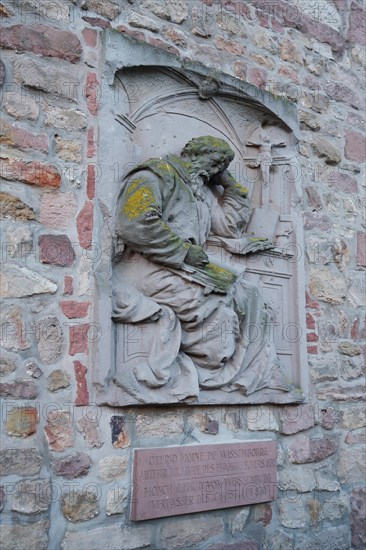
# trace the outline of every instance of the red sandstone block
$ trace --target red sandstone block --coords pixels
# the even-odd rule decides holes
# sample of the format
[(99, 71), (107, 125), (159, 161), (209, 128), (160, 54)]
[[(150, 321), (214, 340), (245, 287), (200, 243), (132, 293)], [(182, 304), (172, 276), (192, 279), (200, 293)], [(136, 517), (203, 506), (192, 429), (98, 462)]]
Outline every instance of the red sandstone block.
[(96, 30), (94, 29), (85, 28), (82, 32), (82, 35), (86, 44), (90, 47), (96, 47), (98, 34)]
[(111, 23), (108, 21), (104, 19), (97, 17), (93, 17), (83, 16), (82, 19), (93, 26), (95, 26), (103, 29), (107, 28), (111, 26)]
[(366, 267), (366, 232), (358, 232), (357, 235), (357, 265), (361, 266)]
[(350, 335), (353, 340), (357, 340), (358, 339), (359, 325), (360, 325), (359, 318), (356, 318), (352, 323), (351, 328)]
[(306, 313), (306, 323), (307, 329), (311, 329), (314, 330), (315, 328), (315, 321), (313, 317), (310, 313)]
[(79, 302), (72, 300), (66, 300), (60, 302), (60, 306), (63, 313), (67, 318), (71, 319), (78, 318), (82, 318), (87, 316), (89, 307), (92, 302)]
[(264, 69), (256, 68), (250, 68), (248, 72), (248, 82), (260, 88), (264, 89), (266, 84), (267, 77), (267, 73)]
[(36, 134), (22, 128), (3, 122), (2, 121), (0, 131), (0, 139), (2, 144), (7, 146), (16, 147), (20, 149), (32, 149), (44, 152), (48, 152), (48, 136), (45, 134)]
[(138, 40), (146, 42), (146, 38), (144, 33), (143, 32), (132, 29), (124, 25), (120, 25), (116, 28), (119, 32), (124, 33)]
[(361, 134), (357, 132), (349, 130), (345, 130), (345, 154), (346, 158), (358, 162), (364, 162), (366, 159), (366, 138)]
[(177, 56), (179, 56), (179, 50), (166, 42), (159, 39), (158, 38), (148, 37), (148, 42), (153, 46), (166, 51)]
[(31, 26), (19, 24), (2, 29), (0, 37), (0, 45), (4, 48), (16, 50), (18, 52), (31, 52), (46, 57), (56, 57), (74, 63), (78, 62), (81, 57), (82, 50), (80, 42), (76, 35), (67, 31), (60, 30), (52, 26), (37, 24)]
[(38, 162), (28, 161), (6, 157), (2, 157), (0, 160), (0, 176), (7, 180), (13, 180), (32, 185), (43, 187), (59, 188), (61, 181), (61, 177), (55, 166)]
[(362, 7), (355, 2), (352, 2), (350, 11), (348, 36), (347, 37), (350, 42), (355, 42), (366, 46), (366, 11), (362, 9)]
[(312, 299), (308, 293), (308, 292), (305, 293), (306, 301), (306, 307), (309, 307), (313, 309), (317, 309), (319, 308), (319, 304), (314, 300)]
[(73, 277), (69, 275), (65, 275), (67, 276), (64, 276), (64, 295), (72, 295), (73, 293)]
[(98, 112), (98, 101), (100, 90), (99, 85), (96, 74), (92, 72), (88, 72), (86, 78), (86, 84), (84, 89), (84, 93), (86, 100), (88, 109), (91, 114), (95, 116)]
[(88, 333), (90, 326), (87, 322), (86, 324), (80, 324), (69, 327), (69, 355), (73, 356), (80, 353), (88, 354)]
[(307, 346), (307, 353), (310, 354), (317, 354), (318, 352), (318, 347), (316, 346)]
[(93, 216), (93, 203), (88, 201), (84, 205), (80, 211), (77, 217), (76, 223), (79, 242), (82, 248), (86, 249), (90, 249), (92, 245)]
[(66, 235), (59, 235), (45, 234), (39, 236), (38, 244), (39, 246), (39, 258), (42, 263), (50, 264), (64, 267), (72, 265), (75, 259), (75, 253), (70, 241)]
[(89, 404), (89, 395), (87, 387), (87, 382), (86, 378), (87, 368), (79, 361), (74, 361), (74, 368), (76, 381), (77, 385), (76, 387), (76, 391), (75, 406), (85, 406)]
[(351, 194), (354, 194), (358, 192), (358, 184), (356, 179), (352, 177), (347, 174), (337, 171), (333, 171), (329, 178), (327, 182), (330, 186), (340, 190), (340, 191)]
[(96, 177), (94, 165), (89, 164), (91, 165), (88, 165), (87, 174), (87, 195), (88, 199), (92, 200), (94, 198), (95, 188), (95, 177)]
[(228, 40), (221, 36), (217, 36), (215, 39), (215, 44), (217, 48), (221, 50), (226, 51), (235, 55), (240, 56), (244, 54), (245, 50), (245, 49), (241, 44), (237, 42), (232, 40)]
[(96, 147), (94, 139), (94, 132), (93, 128), (89, 128), (87, 131), (87, 137), (86, 135), (87, 141), (87, 157), (90, 158), (94, 156), (96, 149)]
[(317, 342), (318, 340), (318, 335), (314, 332), (312, 332), (307, 334), (307, 342)]

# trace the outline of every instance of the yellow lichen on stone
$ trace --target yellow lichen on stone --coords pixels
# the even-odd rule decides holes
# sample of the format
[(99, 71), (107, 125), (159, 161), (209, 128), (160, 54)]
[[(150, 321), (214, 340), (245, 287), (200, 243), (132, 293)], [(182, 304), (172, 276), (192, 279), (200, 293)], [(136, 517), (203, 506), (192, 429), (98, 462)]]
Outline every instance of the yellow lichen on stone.
[(153, 193), (147, 186), (143, 186), (134, 191), (130, 194), (122, 208), (123, 213), (130, 221), (144, 214), (149, 210), (156, 206), (156, 202)]

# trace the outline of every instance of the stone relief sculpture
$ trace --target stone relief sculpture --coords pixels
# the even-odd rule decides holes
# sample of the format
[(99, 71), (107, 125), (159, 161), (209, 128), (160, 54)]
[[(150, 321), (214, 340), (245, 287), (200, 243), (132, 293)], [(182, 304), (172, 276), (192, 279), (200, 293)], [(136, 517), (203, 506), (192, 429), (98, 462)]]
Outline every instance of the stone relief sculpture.
[(172, 155), (148, 160), (132, 169), (125, 178), (117, 204), (116, 235), (126, 245), (122, 256), (117, 258), (113, 277), (113, 321), (131, 328), (138, 324), (145, 349), (136, 362), (117, 364), (114, 382), (140, 401), (150, 402), (152, 392), (157, 391), (173, 395), (177, 401), (196, 400), (201, 390), (233, 392), (249, 395), (266, 387), (285, 393), (292, 390), (291, 381), (284, 376), (271, 333), (271, 310), (265, 303), (257, 285), (246, 281), (242, 270), (220, 265), (219, 257), (210, 255), (207, 245), (210, 234), (227, 250), (246, 255), (271, 249), (273, 245), (266, 239), (249, 237), (244, 233), (249, 211), (248, 190), (229, 173), (228, 167), (235, 155), (225, 140), (210, 136), (201, 136), (190, 140), (183, 149), (180, 157)]
[[(93, 263), (95, 300), (94, 317), (101, 328), (91, 346), (93, 365), (91, 376), (95, 402), (115, 406), (180, 404), (205, 405), (275, 403), (280, 405), (304, 401), (308, 378), (304, 314), (305, 308), (302, 220), (298, 206), (301, 195), (301, 173), (297, 157), (298, 123), (294, 106), (222, 72), (213, 72), (198, 63), (184, 65), (172, 55), (144, 44), (137, 43), (114, 31), (106, 33), (105, 49), (106, 69), (102, 80), (101, 125), (99, 130), (98, 157), (100, 180), (95, 189), (94, 238), (100, 246), (100, 258)], [(269, 175), (263, 172), (266, 159)]]

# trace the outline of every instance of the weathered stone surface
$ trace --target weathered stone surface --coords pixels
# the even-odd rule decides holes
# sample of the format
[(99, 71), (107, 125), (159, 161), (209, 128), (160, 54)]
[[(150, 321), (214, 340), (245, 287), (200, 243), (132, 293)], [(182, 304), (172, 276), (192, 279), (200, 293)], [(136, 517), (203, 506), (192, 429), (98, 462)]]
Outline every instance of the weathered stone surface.
[[(21, 6), (21, 12), (24, 19), (25, 17), (31, 21), (38, 21), (42, 18), (47, 21), (53, 20), (56, 21), (69, 22), (70, 1), (66, 0), (18, 0), (17, 4)], [(71, 0), (74, 5), (77, 2)]]
[(87, 370), (86, 366), (79, 361), (74, 361), (74, 369), (76, 381), (76, 396), (74, 402), (76, 406), (85, 406), (89, 404), (89, 394), (87, 386), (87, 380), (86, 378)]
[(99, 465), (98, 478), (103, 481), (111, 481), (123, 478), (127, 470), (128, 460), (126, 456), (108, 456), (103, 459), (99, 461)]
[(57, 452), (60, 452), (74, 445), (74, 436), (71, 422), (70, 415), (67, 411), (57, 410), (53, 410), (48, 413), (47, 418), (47, 423), (44, 428), (45, 435), (50, 449)]
[(71, 243), (67, 235), (60, 235), (44, 234), (39, 236), (39, 240), (38, 242), (40, 254), (40, 261), (43, 263), (55, 265), (63, 267), (68, 267), (72, 265), (75, 259), (75, 253)]
[(43, 372), (39, 367), (35, 361), (31, 360), (30, 360), (25, 363), (26, 373), (30, 376), (31, 376), (36, 379), (39, 379), (43, 374)]
[(2, 157), (0, 160), (0, 175), (6, 180), (19, 182), (42, 187), (58, 188), (61, 183), (61, 177), (56, 167), (52, 165), (38, 162), (22, 160), (14, 158)]
[(339, 452), (338, 469), (338, 473), (340, 482), (349, 484), (352, 483), (358, 483), (362, 480), (366, 480), (366, 473), (365, 450), (364, 446), (358, 447), (346, 447)]
[(254, 540), (247, 539), (229, 544), (222, 542), (224, 543), (219, 543), (211, 545), (205, 548), (208, 550), (260, 550), (259, 543)]
[(21, 311), (19, 306), (12, 306), (8, 307), (1, 307), (0, 312), (1, 330), (0, 332), (1, 344), (3, 348), (12, 351), (22, 351), (30, 347), (30, 343), (26, 341), (25, 325), (22, 320)]
[(294, 502), (290, 502), (290, 500), (282, 499), (278, 502), (278, 507), (280, 518), (280, 523), (284, 526), (290, 528), (301, 528), (305, 527), (307, 520), (307, 515), (306, 511), (302, 502), (298, 500)]
[(75, 109), (65, 109), (55, 106), (44, 106), (45, 116), (45, 125), (52, 126), (57, 128), (61, 128), (73, 130), (82, 130), (86, 128), (86, 117), (84, 113)]
[(334, 381), (338, 379), (338, 369), (337, 364), (333, 363), (328, 365), (318, 365), (312, 366), (310, 373), (312, 378), (316, 382)]
[(363, 487), (358, 487), (353, 490), (351, 494), (350, 501), (351, 510), (350, 519), (352, 539), (352, 544), (355, 549), (361, 549), (366, 547), (366, 489)]
[(337, 441), (333, 439), (326, 437), (315, 439), (311, 439), (307, 436), (299, 434), (289, 447), (289, 459), (291, 463), (300, 464), (318, 462), (323, 460), (334, 454), (338, 447)]
[(334, 242), (333, 253), (333, 258), (334, 262), (340, 271), (344, 271), (347, 266), (349, 262), (349, 258), (350, 256), (348, 247), (344, 240), (337, 237)]
[(351, 285), (349, 289), (349, 297), (351, 304), (355, 306), (355, 307), (359, 307), (366, 306), (366, 281), (364, 273), (352, 273), (352, 281)]
[(0, 192), (0, 218), (8, 218), (15, 219), (20, 221), (24, 221), (31, 220), (35, 219), (35, 215), (33, 209), (26, 204), (20, 199), (17, 197), (5, 192)]
[(321, 508), (321, 504), (319, 500), (313, 499), (312, 498), (307, 500), (306, 504), (308, 511), (309, 515), (310, 525), (316, 525), (319, 521), (320, 514)]
[(76, 200), (73, 193), (59, 193), (45, 193), (42, 195), (41, 202), (39, 220), (41, 223), (47, 227), (57, 229), (63, 229), (69, 226), (70, 222), (75, 219), (76, 209)]
[(345, 130), (345, 157), (350, 160), (358, 162), (364, 162), (366, 159), (366, 138), (361, 134), (357, 132), (349, 130)]
[(216, 22), (217, 26), (226, 31), (237, 36), (245, 38), (247, 35), (246, 29), (241, 18), (236, 17), (233, 15), (220, 11), (216, 16)]
[(16, 370), (16, 360), (12, 358), (6, 357), (3, 355), (3, 351), (1, 349), (0, 351), (0, 376), (5, 376)]
[(323, 138), (315, 137), (311, 143), (314, 150), (317, 156), (324, 158), (326, 163), (331, 165), (335, 165), (340, 163), (341, 159), (341, 153), (339, 149), (332, 143), (328, 141)]
[(263, 405), (259, 407), (251, 407), (247, 412), (247, 417), (248, 429), (253, 431), (262, 430), (266, 431), (268, 430), (275, 431), (279, 430), (278, 422), (274, 414), (274, 408), (272, 407)]
[(120, 415), (112, 415), (110, 419), (111, 437), (112, 444), (114, 448), (125, 448), (129, 446), (129, 439), (126, 426), (124, 417)]
[(64, 160), (68, 162), (81, 163), (81, 146), (80, 142), (69, 140), (65, 140), (58, 137), (55, 140), (55, 147), (57, 155)]
[(61, 508), (64, 515), (70, 522), (79, 522), (88, 520), (98, 515), (100, 511), (99, 506), (98, 498), (96, 493), (90, 490), (76, 491), (70, 488), (70, 491), (62, 496), (61, 501)]
[(109, 515), (114, 515), (123, 513), (127, 505), (127, 497), (126, 486), (116, 483), (108, 490), (106, 501), (106, 513), (109, 517)]
[(55, 475), (63, 477), (67, 479), (72, 479), (87, 475), (89, 472), (92, 462), (89, 456), (82, 452), (76, 452), (76, 453), (64, 456), (61, 458), (53, 460), (51, 465), (53, 471)]
[(309, 128), (314, 131), (318, 131), (320, 129), (321, 125), (321, 124), (318, 118), (313, 113), (305, 111), (299, 111), (299, 121), (308, 128)]
[(4, 100), (2, 106), (3, 110), (8, 114), (16, 118), (23, 118), (32, 120), (36, 120), (38, 116), (39, 112), (39, 105), (37, 102), (30, 94), (23, 91), (20, 93), (17, 91), (10, 91), (4, 94)]
[(315, 425), (314, 408), (309, 404), (305, 404), (305, 405), (282, 407), (279, 414), (280, 426), (280, 432), (286, 435), (294, 434), (312, 427)]
[(38, 416), (38, 412), (35, 407), (23, 406), (15, 407), (8, 411), (5, 427), (7, 433), (12, 436), (19, 437), (26, 437), (36, 432), (37, 428), (37, 424), (39, 420)]
[(0, 45), (4, 48), (16, 50), (18, 52), (29, 52), (46, 57), (56, 57), (74, 63), (78, 62), (81, 56), (82, 50), (80, 42), (76, 35), (70, 32), (61, 30), (54, 27), (38, 24), (29, 26), (22, 24), (7, 27), (3, 29), (0, 40)]
[(76, 68), (70, 66), (67, 70), (62, 68), (53, 66), (48, 63), (39, 61), (35, 61), (31, 59), (19, 59), (14, 62), (14, 79), (17, 84), (22, 84), (30, 88), (39, 90), (74, 101), (76, 97), (76, 90), (79, 83), (79, 73)]
[(322, 301), (333, 305), (342, 304), (347, 294), (346, 284), (344, 278), (327, 270), (316, 269), (312, 269), (310, 275), (310, 282), (309, 289), (311, 294)]
[(78, 430), (83, 436), (87, 443), (88, 447), (92, 448), (93, 447), (99, 448), (105, 443), (101, 440), (99, 430), (99, 423), (97, 418), (93, 415), (92, 417), (84, 416), (78, 420), (76, 425)]
[[(317, 486), (313, 470), (308, 467), (303, 466), (301, 469), (290, 467), (283, 469), (278, 475), (278, 488), (282, 491), (286, 491), (289, 495), (297, 493), (307, 493), (313, 491)], [(289, 502), (292, 499), (288, 498)]]
[(100, 17), (95, 17), (83, 16), (82, 19), (91, 25), (94, 26), (104, 29), (111, 27), (111, 23), (105, 19), (99, 18)]
[(106, 526), (98, 528), (75, 532), (67, 532), (61, 546), (61, 550), (80, 550), (83, 548), (90, 550), (99, 550), (105, 546), (107, 540), (111, 550), (139, 550), (150, 546), (152, 537), (151, 527), (125, 527), (121, 529), (121, 524)]
[(32, 448), (28, 449), (8, 449), (0, 450), (0, 476), (14, 475), (25, 476), (23, 475), (31, 476), (39, 473), (41, 469), (43, 460), (37, 448)]
[(340, 526), (338, 527), (330, 527), (326, 529), (316, 530), (309, 530), (304, 534), (298, 534), (296, 537), (296, 550), (341, 550), (350, 550), (349, 530), (347, 526)]
[(366, 400), (365, 387), (361, 385), (351, 386), (345, 386), (326, 384), (322, 384), (317, 387), (316, 392), (318, 399), (323, 400), (350, 401)]
[(223, 533), (224, 525), (221, 518), (210, 517), (202, 518), (182, 519), (179, 523), (179, 529), (177, 529), (177, 524), (175, 523), (166, 524), (160, 529), (161, 549), (186, 548), (191, 548), (197, 545), (201, 542), (209, 539)]
[(294, 535), (288, 533), (280, 529), (277, 529), (274, 534), (270, 538), (270, 547), (272, 547), (272, 550), (294, 550)]
[(361, 354), (361, 350), (360, 347), (352, 342), (345, 341), (341, 341), (338, 345), (338, 350), (341, 354), (349, 356), (356, 356)]
[(323, 231), (329, 231), (332, 226), (330, 218), (326, 215), (319, 212), (307, 212), (304, 216), (305, 225), (305, 229), (315, 229)]
[(49, 524), (48, 520), (44, 520), (24, 525), (14, 523), (11, 525), (0, 525), (0, 538), (3, 549), (10, 550), (47, 550), (48, 546), (48, 532)]
[(16, 379), (11, 382), (7, 383), (0, 383), (0, 397), (11, 397), (17, 399), (35, 399), (38, 394), (37, 386), (33, 380), (25, 379)]
[(88, 313), (89, 307), (91, 304), (91, 302), (80, 302), (72, 300), (66, 300), (60, 302), (60, 306), (63, 313), (68, 319), (81, 318), (86, 317)]
[(45, 511), (47, 511), (51, 502), (51, 485), (49, 479), (40, 479), (38, 480), (27, 480), (16, 483), (15, 488), (15, 492), (12, 497), (12, 502), (11, 509), (22, 514), (36, 514)]
[(136, 419), (136, 429), (139, 437), (166, 437), (183, 433), (183, 420), (180, 414), (150, 415), (139, 414)]
[(109, 0), (83, 0), (81, 7), (82, 9), (92, 11), (110, 20), (114, 20), (118, 16), (120, 12), (120, 8), (117, 3), (112, 2)]
[(325, 501), (321, 502), (321, 506), (320, 519), (323, 520), (323, 519), (333, 521), (340, 519), (349, 514), (348, 505), (345, 495), (337, 495), (333, 494), (330, 499), (325, 499)]
[(6, 247), (6, 252), (11, 258), (18, 257), (22, 260), (25, 258), (28, 253), (32, 253), (34, 249), (33, 246), (33, 235), (30, 229), (26, 224), (13, 227), (11, 226), (7, 232), (6, 238), (7, 242)]
[(366, 233), (364, 232), (358, 232), (357, 235), (357, 246), (356, 259), (357, 265), (361, 266), (366, 267)]
[(358, 378), (365, 373), (365, 364), (363, 358), (359, 356), (353, 358), (343, 358), (341, 362), (340, 368), (340, 372), (341, 376), (344, 380), (353, 380)]
[(351, 106), (351, 107), (358, 108), (360, 107), (360, 99), (355, 91), (340, 82), (327, 81), (323, 84), (323, 88), (326, 94), (333, 100), (338, 101), (344, 102)]
[(188, 14), (188, 8), (186, 0), (170, 0), (169, 3), (159, 0), (143, 0), (143, 6), (148, 9), (157, 16), (163, 19), (167, 20), (180, 24), (187, 18)]
[(91, 201), (87, 201), (82, 208), (79, 213), (76, 220), (78, 236), (79, 241), (81, 246), (86, 249), (90, 249), (92, 245), (93, 216), (93, 204)]
[(53, 391), (70, 386), (70, 379), (68, 375), (65, 370), (60, 369), (51, 372), (47, 379), (47, 386), (48, 390)]
[(1, 274), (0, 285), (0, 298), (16, 298), (30, 296), (37, 294), (49, 293), (54, 294), (57, 290), (57, 285), (48, 279), (36, 272), (26, 267), (22, 267), (15, 264), (8, 264), (3, 270)]
[(143, 28), (149, 30), (153, 32), (158, 32), (160, 28), (160, 27), (157, 23), (157, 22), (152, 19), (142, 15), (137, 12), (132, 11), (128, 20), (129, 25), (130, 25), (137, 28)]
[(36, 333), (37, 348), (42, 362), (47, 364), (51, 364), (57, 361), (61, 354), (63, 342), (64, 341), (63, 332), (58, 318), (54, 316), (48, 316), (38, 321), (38, 329)]
[(0, 143), (4, 146), (24, 150), (29, 149), (44, 152), (48, 152), (48, 138), (47, 134), (37, 134), (9, 123), (2, 121), (0, 128)]
[(233, 535), (243, 532), (248, 519), (249, 518), (250, 508), (248, 505), (241, 510), (231, 519), (230, 524), (230, 533)]

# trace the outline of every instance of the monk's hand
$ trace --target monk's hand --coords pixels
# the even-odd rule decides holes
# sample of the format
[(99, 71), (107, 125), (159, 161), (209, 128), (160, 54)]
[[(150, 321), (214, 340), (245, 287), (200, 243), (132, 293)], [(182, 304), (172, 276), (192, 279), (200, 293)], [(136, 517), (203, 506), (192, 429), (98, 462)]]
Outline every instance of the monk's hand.
[(227, 188), (234, 187), (237, 182), (228, 170), (224, 170), (224, 171), (217, 174), (212, 177), (210, 181), (214, 185), (220, 185), (226, 189)]
[(202, 247), (195, 245), (191, 245), (189, 249), (185, 258), (185, 262), (190, 265), (197, 267), (203, 267), (207, 264), (209, 263), (209, 259), (207, 255), (204, 251)]

